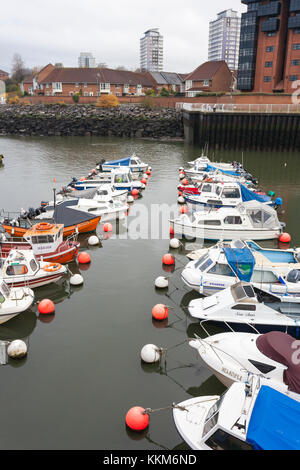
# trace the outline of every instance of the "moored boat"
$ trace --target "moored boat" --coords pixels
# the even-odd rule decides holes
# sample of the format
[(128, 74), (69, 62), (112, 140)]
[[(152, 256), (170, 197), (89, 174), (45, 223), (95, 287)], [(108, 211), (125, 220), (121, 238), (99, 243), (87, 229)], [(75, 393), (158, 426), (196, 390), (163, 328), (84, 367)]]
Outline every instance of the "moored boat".
[(29, 309), (34, 301), (34, 293), (30, 288), (26, 287), (20, 288), (12, 287), (12, 288), (7, 285), (1, 277), (0, 280), (0, 325), (6, 322)]

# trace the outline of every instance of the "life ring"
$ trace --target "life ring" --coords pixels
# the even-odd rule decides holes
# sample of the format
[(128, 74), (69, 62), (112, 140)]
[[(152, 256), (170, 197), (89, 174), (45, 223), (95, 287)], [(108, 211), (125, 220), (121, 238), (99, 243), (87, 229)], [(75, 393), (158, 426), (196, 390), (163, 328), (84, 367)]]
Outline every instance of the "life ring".
[(52, 229), (53, 227), (53, 225), (49, 223), (45, 222), (43, 222), (35, 226), (36, 230), (43, 231), (47, 231)]
[(46, 265), (43, 269), (44, 271), (49, 272), (55, 272), (60, 270), (62, 266), (61, 264), (57, 263), (50, 263)]

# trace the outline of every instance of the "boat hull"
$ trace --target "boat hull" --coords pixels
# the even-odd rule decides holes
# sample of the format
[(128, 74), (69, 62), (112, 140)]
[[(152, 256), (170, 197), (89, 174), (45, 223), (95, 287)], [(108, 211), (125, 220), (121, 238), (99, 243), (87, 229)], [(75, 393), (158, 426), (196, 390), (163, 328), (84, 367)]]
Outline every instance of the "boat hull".
[(59, 272), (57, 273), (48, 273), (43, 276), (34, 277), (28, 278), (29, 277), (24, 277), (21, 279), (16, 279), (14, 276), (12, 279), (6, 278), (5, 279), (6, 284), (10, 286), (15, 288), (24, 287), (28, 287), (32, 289), (33, 289), (47, 285), (57, 281), (62, 278), (65, 273), (66, 272)]
[[(36, 258), (40, 261), (50, 262), (62, 264), (66, 264), (72, 262), (77, 256), (79, 252), (80, 243), (76, 243), (53, 253), (37, 254), (35, 253)], [(15, 242), (8, 242), (10, 241), (2, 243), (0, 254), (0, 258), (6, 259), (12, 249), (23, 250), (31, 250), (32, 248), (29, 243)]]

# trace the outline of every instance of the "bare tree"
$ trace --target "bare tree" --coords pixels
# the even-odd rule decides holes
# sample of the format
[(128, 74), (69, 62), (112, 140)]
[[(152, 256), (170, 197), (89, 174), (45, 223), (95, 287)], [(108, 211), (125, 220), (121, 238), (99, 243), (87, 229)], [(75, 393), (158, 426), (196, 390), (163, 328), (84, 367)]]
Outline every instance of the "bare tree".
[(16, 53), (15, 53), (13, 57), (12, 64), (12, 77), (15, 81), (19, 83), (22, 82), (25, 76), (25, 65), (23, 60), (20, 54)]

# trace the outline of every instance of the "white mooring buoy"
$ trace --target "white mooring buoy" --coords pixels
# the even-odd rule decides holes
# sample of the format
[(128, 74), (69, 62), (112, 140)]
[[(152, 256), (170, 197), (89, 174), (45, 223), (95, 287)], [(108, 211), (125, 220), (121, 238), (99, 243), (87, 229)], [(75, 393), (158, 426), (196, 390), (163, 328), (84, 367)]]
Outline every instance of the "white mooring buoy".
[(164, 289), (168, 287), (169, 286), (169, 282), (167, 278), (160, 276), (162, 277), (158, 277), (155, 281), (155, 287), (160, 289)]
[(83, 284), (84, 282), (84, 281), (83, 277), (79, 274), (77, 274), (73, 275), (70, 279), (70, 284), (73, 286), (79, 286)]
[(178, 249), (179, 248), (181, 244), (180, 240), (176, 239), (178, 238), (174, 238), (170, 240), (170, 247), (174, 249)]
[(178, 199), (178, 203), (180, 204), (184, 204), (185, 203), (185, 199), (181, 196), (179, 196)]
[(26, 356), (27, 354), (27, 346), (25, 342), (21, 340), (15, 340), (10, 343), (10, 344), (7, 349), (7, 353), (10, 358), (16, 359), (20, 359)]
[(141, 351), (141, 359), (146, 363), (150, 364), (155, 363), (159, 361), (161, 357), (161, 351), (157, 346), (152, 344), (147, 344), (149, 345), (144, 346), (142, 350)]
[(100, 241), (98, 237), (95, 235), (91, 236), (88, 240), (88, 244), (91, 246), (95, 246), (98, 245)]
[(131, 203), (130, 204), (134, 202), (134, 199), (132, 195), (129, 195), (127, 198), (127, 203)]

